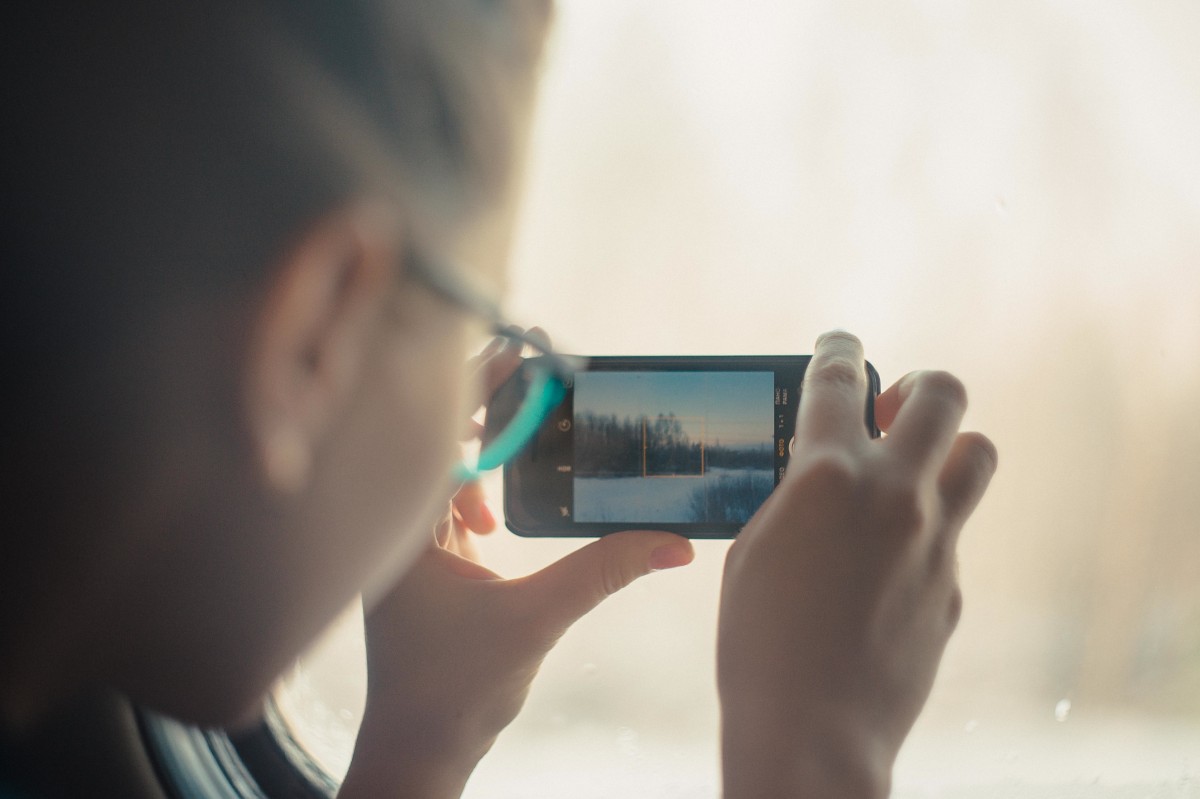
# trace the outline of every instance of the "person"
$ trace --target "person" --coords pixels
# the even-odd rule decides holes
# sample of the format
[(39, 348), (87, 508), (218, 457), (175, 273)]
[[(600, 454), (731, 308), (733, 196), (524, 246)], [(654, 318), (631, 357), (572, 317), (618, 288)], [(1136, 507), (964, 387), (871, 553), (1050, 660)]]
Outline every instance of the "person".
[[(116, 5), (49, 1), (5, 7), (4, 244), (4, 525), (0, 561), (0, 796), (116, 795), (101, 773), (80, 767), (50, 733), (100, 697), (113, 714), (96, 735), (120, 738), (129, 701), (199, 725), (235, 724), (253, 716), (277, 675), (359, 594), (367, 610), (368, 705), (341, 796), (455, 796), (499, 733), (516, 715), (543, 657), (572, 622), (635, 578), (691, 560), (690, 542), (662, 531), (626, 531), (594, 541), (534, 575), (504, 580), (470, 557), (470, 532), (495, 525), (476, 488), (449, 478), (469, 412), (520, 359), (520, 345), (495, 344), (464, 368), (487, 322), (443, 289), (447, 275), (499, 301), (540, 52), (552, 14), (545, 0), (237, 0), (189, 4), (142, 0)], [(887, 436), (872, 441), (862, 423), (863, 348), (850, 334), (835, 332), (818, 339), (799, 410), (796, 449), (786, 478), (730, 547), (721, 593), (717, 660), (725, 796), (886, 796), (896, 754), (925, 701), (961, 604), (955, 565), (956, 539), (996, 469), (996, 450), (983, 435), (959, 431), (966, 403), (963, 385), (942, 371), (911, 373), (877, 398), (876, 415)], [(80, 749), (133, 759), (127, 748), (91, 740)]]

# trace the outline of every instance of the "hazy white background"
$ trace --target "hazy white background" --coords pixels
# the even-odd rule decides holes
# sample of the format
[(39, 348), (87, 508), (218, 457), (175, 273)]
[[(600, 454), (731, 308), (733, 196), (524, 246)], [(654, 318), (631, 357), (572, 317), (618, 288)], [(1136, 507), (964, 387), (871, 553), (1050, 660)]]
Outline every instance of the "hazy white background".
[[(913, 368), (948, 368), (966, 380), (973, 401), (967, 424), (989, 434), (1001, 449), (1001, 470), (961, 544), (966, 610), (930, 703), (898, 767), (898, 797), (1200, 797), (1200, 148), (1200, 4), (1193, 0), (1004, 0), (812, 0), (801, 2), (690, 0), (563, 0), (547, 64), (508, 305), (514, 319), (544, 325), (567, 350), (594, 353), (808, 353), (818, 332), (838, 326), (858, 333), (887, 384)], [(713, 658), (716, 607), (724, 543), (701, 543), (691, 568), (649, 576), (574, 627), (549, 659), (524, 712), (481, 766), (466, 792), (473, 797), (715, 797), (719, 785)], [(362, 701), (361, 637), (349, 625), (299, 670), (281, 700), (330, 770), (344, 769)], [(489, 565), (508, 575), (532, 571), (579, 545), (568, 541), (528, 541), (500, 533), (483, 543)]]

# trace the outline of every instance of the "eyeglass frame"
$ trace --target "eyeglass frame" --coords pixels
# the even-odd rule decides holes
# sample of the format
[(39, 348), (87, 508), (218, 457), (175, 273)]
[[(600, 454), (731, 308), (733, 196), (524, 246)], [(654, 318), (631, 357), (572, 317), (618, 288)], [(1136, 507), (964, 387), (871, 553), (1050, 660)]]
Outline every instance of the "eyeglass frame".
[(506, 464), (519, 454), (553, 410), (561, 404), (575, 373), (586, 368), (587, 358), (556, 352), (551, 345), (508, 321), (497, 303), (474, 281), (473, 276), (445, 261), (435, 261), (410, 248), (405, 261), (406, 273), (442, 299), (483, 319), (495, 335), (530, 347), (540, 353), (526, 395), (513, 417), (480, 453), (474, 466), (461, 461), (452, 468), (452, 476), (456, 481), (465, 482), (477, 479), (484, 473)]

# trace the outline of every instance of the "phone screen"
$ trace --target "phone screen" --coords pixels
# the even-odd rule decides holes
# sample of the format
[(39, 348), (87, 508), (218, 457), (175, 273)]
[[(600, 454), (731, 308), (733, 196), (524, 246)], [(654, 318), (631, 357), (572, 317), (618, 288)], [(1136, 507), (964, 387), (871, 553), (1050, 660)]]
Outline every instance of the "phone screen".
[[(598, 357), (589, 359), (587, 371), (575, 372), (565, 400), (549, 417), (525, 451), (505, 467), (505, 523), (517, 534), (537, 536), (593, 536), (624, 529), (663, 529), (698, 537), (730, 538), (750, 519), (784, 476), (791, 451), (800, 387), (809, 356), (683, 356), (675, 357)], [(873, 401), (865, 408), (867, 427), (873, 431)], [(510, 383), (519, 387), (529, 377), (519, 372)], [(877, 378), (873, 377), (870, 398), (879, 392)]]
[(574, 434), (573, 519), (578, 522), (655, 523), (745, 523), (774, 489), (776, 470), (775, 373), (768, 371), (602, 371), (577, 374), (574, 383), (573, 428)]

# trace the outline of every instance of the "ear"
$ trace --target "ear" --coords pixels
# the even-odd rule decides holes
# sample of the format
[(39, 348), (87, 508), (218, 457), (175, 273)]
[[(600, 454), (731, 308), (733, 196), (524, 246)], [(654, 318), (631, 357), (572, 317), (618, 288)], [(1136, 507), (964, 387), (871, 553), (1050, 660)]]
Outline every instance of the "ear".
[(375, 206), (353, 205), (332, 210), (310, 225), (272, 270), (254, 315), (245, 366), (243, 406), (253, 444), (266, 484), (284, 494), (298, 493), (307, 485), (315, 451), (329, 423), (349, 397), (359, 379), (379, 316), (389, 298), (401, 250), (396, 219)]

